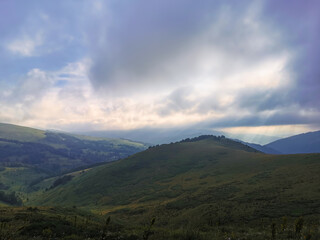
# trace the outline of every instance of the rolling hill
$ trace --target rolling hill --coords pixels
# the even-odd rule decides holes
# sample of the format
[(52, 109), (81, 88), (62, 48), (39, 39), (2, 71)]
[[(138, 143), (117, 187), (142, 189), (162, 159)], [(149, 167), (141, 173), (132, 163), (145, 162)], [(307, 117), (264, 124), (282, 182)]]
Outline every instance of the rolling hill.
[(271, 148), (283, 154), (309, 153), (320, 153), (320, 131), (315, 131), (317, 132), (310, 132), (292, 136), (290, 137), (281, 139), (270, 143), (266, 145), (264, 145), (264, 147)]
[(320, 179), (320, 154), (274, 155), (264, 154), (238, 142), (222, 137), (203, 136), (193, 139), (189, 139), (176, 143), (157, 146), (119, 161), (106, 164), (92, 169), (75, 177), (67, 183), (45, 192), (42, 196), (38, 195), (27, 204), (34, 205), (51, 205), (70, 206), (74, 205), (102, 211), (111, 215), (124, 218), (134, 222), (147, 216), (156, 216), (162, 224), (178, 228), (185, 224), (185, 219), (196, 224), (200, 222), (205, 225), (247, 221), (253, 221), (257, 219), (320, 214), (320, 191), (319, 187)]
[(22, 165), (30, 165), (50, 171), (58, 172), (85, 165), (116, 160), (140, 151), (146, 148), (143, 144), (130, 141), (117, 139), (97, 138), (50, 131), (44, 131), (30, 128), (7, 124), (0, 124), (0, 164), (5, 166)]
[(50, 131), (46, 131), (25, 127), (8, 124), (0, 123), (0, 191), (12, 191), (21, 192), (30, 191), (29, 187), (49, 176), (60, 174), (75, 168), (83, 167), (99, 163), (117, 160), (143, 150), (147, 147), (143, 144), (125, 140), (117, 139), (97, 138)]

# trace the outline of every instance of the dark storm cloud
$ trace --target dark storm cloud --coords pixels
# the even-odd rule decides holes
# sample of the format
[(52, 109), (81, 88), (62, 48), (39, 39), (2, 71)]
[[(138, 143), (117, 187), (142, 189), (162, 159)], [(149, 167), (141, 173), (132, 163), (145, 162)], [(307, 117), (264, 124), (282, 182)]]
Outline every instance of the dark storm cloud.
[(185, 88), (180, 88), (175, 90), (167, 96), (161, 101), (160, 106), (157, 110), (158, 114), (161, 116), (166, 116), (171, 114), (172, 113), (187, 111), (191, 109), (195, 106), (196, 102), (193, 100), (188, 99), (189, 95), (192, 93), (192, 89), (189, 87), (183, 87)]
[(316, 0), (296, 1), (276, 0), (278, 1), (266, 1), (264, 12), (264, 18), (276, 28), (280, 29), (281, 31), (282, 44), (286, 46), (294, 53), (294, 57), (287, 67), (293, 74), (295, 82), (295, 88), (291, 93), (291, 101), (298, 103), (303, 107), (310, 107), (320, 109), (320, 70), (319, 66), (320, 58), (320, 49), (319, 45), (320, 37), (320, 13), (320, 1)]
[(281, 89), (265, 89), (259, 90), (251, 89), (240, 92), (236, 97), (235, 106), (241, 109), (246, 109), (250, 110), (254, 112), (259, 112), (263, 111), (270, 110), (287, 107), (291, 105), (291, 103), (288, 94), (288, 89), (279, 88)]
[[(254, 63), (257, 59), (269, 56), (278, 51), (290, 50), (293, 56), (285, 67), (290, 73), (291, 81), (295, 81), (294, 88), (268, 89), (259, 91), (249, 90), (245, 93), (237, 93), (236, 107), (250, 109), (256, 112), (287, 106), (298, 103), (302, 108), (307, 107), (320, 108), (320, 74), (320, 69), (318, 65), (320, 61), (320, 49), (318, 45), (320, 33), (319, 28), (320, 24), (318, 11), (320, 7), (320, 2), (316, 0), (302, 1), (274, 1), (262, 1), (262, 14), (255, 20), (263, 22), (268, 29), (272, 29), (276, 33), (269, 38), (277, 38), (278, 45), (266, 45), (261, 48), (255, 48), (253, 43), (254, 39), (246, 39), (246, 36), (253, 37), (243, 23), (249, 8), (252, 7), (252, 1), (200, 1), (140, 1), (132, 3), (112, 2), (111, 6), (111, 16), (106, 17), (106, 25), (101, 27), (103, 41), (97, 42), (93, 51), (93, 66), (91, 70), (91, 82), (98, 88), (129, 91), (133, 89), (137, 91), (146, 86), (174, 86), (179, 80), (183, 83), (192, 70), (195, 59), (187, 60), (195, 56), (186, 52), (192, 49), (193, 44), (204, 44), (197, 37), (207, 31), (213, 23), (218, 22), (222, 12), (228, 9), (225, 23), (217, 30), (218, 36), (213, 37), (212, 44), (234, 56), (234, 61), (229, 60), (228, 64), (222, 63), (219, 72), (226, 65), (225, 72), (236, 71), (243, 58)], [(180, 111), (182, 106), (194, 107), (195, 103), (190, 103), (186, 98), (184, 103), (181, 98), (177, 101), (168, 97), (168, 109), (160, 111), (160, 115)], [(219, 110), (218, 104), (214, 103), (211, 98), (206, 102), (199, 103), (198, 111), (208, 110), (208, 104)], [(183, 64), (175, 60), (179, 56), (186, 56)], [(253, 49), (248, 48), (249, 44), (253, 44)], [(195, 49), (201, 50), (201, 46)], [(292, 118), (288, 114), (288, 119)]]
[[(3, 0), (0, 3), (0, 106), (12, 106), (12, 115), (15, 119), (15, 105), (27, 106), (37, 102), (47, 95), (54, 87), (65, 88), (70, 96), (77, 96), (77, 88), (57, 84), (59, 79), (55, 74), (72, 62), (80, 62), (84, 59), (89, 60), (83, 65), (90, 70), (89, 76), (85, 72), (86, 90), (93, 88), (91, 97), (111, 104), (110, 110), (122, 98), (125, 103), (129, 100), (138, 109), (142, 106), (148, 106), (148, 112), (158, 120), (169, 118), (177, 113), (186, 116), (185, 124), (188, 116), (196, 115), (208, 119), (214, 114), (225, 117), (202, 123), (218, 127), (277, 125), (286, 124), (310, 124), (317, 125), (320, 121), (320, 67), (320, 43), (320, 0), (263, 0), (259, 1), (247, 0), (205, 0), (201, 1), (189, 0), (146, 0), (124, 1), (113, 0), (103, 1), (96, 0), (88, 1), (39, 1), (33, 0), (25, 1)], [(269, 67), (266, 60), (278, 61), (284, 55), (288, 57), (283, 68), (278, 71), (289, 78), (271, 82), (254, 74), (236, 76), (262, 66)], [(67, 98), (66, 102), (78, 102), (78, 98)], [(125, 112), (131, 107), (127, 106), (117, 110)], [(266, 74), (278, 70), (271, 67)], [(246, 84), (249, 77), (252, 84)], [(202, 93), (200, 89), (208, 90)]]
[(207, 32), (210, 27), (218, 28), (211, 30), (214, 32), (208, 42), (216, 47), (227, 49), (235, 56), (245, 53), (254, 55), (255, 49), (248, 51), (245, 40), (240, 43), (237, 39), (244, 40), (246, 34), (241, 29), (248, 30), (242, 21), (246, 12), (249, 1), (233, 1), (229, 2), (223, 1), (179, 1), (160, 0), (154, 1), (141, 0), (132, 2), (111, 1), (111, 14), (97, 19), (106, 23), (97, 29), (102, 33), (93, 45), (93, 65), (91, 71), (91, 82), (98, 88), (128, 90), (133, 87), (136, 91), (143, 86), (151, 86), (155, 83), (159, 86), (174, 84), (185, 81), (193, 70), (197, 61), (194, 51), (199, 52), (203, 50), (201, 45), (208, 44), (201, 40), (201, 35)]

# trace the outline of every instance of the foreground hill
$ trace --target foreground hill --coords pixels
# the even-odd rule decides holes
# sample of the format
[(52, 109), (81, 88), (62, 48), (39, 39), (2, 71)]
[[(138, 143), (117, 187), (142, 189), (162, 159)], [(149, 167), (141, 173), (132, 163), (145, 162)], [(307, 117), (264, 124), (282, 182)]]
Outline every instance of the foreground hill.
[(249, 221), (266, 217), (296, 216), (320, 214), (320, 193), (319, 189), (320, 177), (320, 154), (282, 155), (269, 155), (261, 153), (245, 145), (222, 137), (203, 136), (198, 138), (151, 148), (145, 151), (122, 160), (94, 168), (74, 178), (66, 184), (45, 192), (42, 196), (38, 196), (30, 201), (29, 204), (73, 206), (72, 205), (101, 209), (110, 214), (136, 220), (143, 216), (155, 215), (164, 224), (179, 227), (186, 221), (195, 222), (200, 221), (204, 225), (217, 223)]
[[(120, 239), (137, 239), (126, 235), (123, 231), (123, 227), (101, 216), (95, 215), (91, 213), (74, 208), (32, 207), (2, 207), (0, 204), (0, 218), (1, 222), (0, 227), (0, 239), (4, 240), (7, 239), (21, 240), (38, 239), (40, 240), (55, 239), (82, 240), (93, 239), (109, 239), (113, 240)], [(122, 233), (118, 232), (122, 229)]]
[(281, 139), (270, 143), (263, 146), (265, 147), (273, 149), (283, 154), (309, 153), (320, 153), (320, 131), (315, 131), (317, 132), (310, 132), (297, 135), (286, 138)]

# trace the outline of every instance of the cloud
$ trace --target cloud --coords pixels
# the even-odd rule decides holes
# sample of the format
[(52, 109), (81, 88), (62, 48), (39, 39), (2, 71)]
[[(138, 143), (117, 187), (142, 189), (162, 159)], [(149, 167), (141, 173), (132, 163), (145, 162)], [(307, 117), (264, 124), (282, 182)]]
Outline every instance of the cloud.
[(90, 76), (90, 80), (96, 88), (130, 94), (132, 89), (139, 91), (168, 88), (170, 85), (174, 88), (183, 86), (190, 83), (207, 81), (207, 84), (222, 81), (225, 76), (245, 69), (252, 64), (279, 53), (276, 43), (276, 36), (257, 19), (260, 9), (260, 5), (246, 0), (246, 4), (228, 3), (224, 1), (204, 1), (200, 4), (190, 1), (139, 1), (139, 3), (125, 4), (119, 3), (112, 5), (112, 14), (98, 20), (108, 23), (97, 28), (100, 32), (98, 44), (92, 44), (92, 57), (93, 63)]
[(156, 111), (158, 112), (160, 116), (166, 116), (176, 112), (179, 112), (190, 111), (192, 108), (196, 103), (194, 99), (192, 99), (192, 88), (188, 87), (184, 87), (175, 90), (159, 102), (159, 109)]
[[(63, 2), (37, 1), (31, 0), (27, 2), (13, 1), (4, 0), (0, 2), (0, 53), (2, 57), (0, 60), (0, 68), (3, 69), (1, 77), (3, 79), (22, 74), (24, 74), (34, 68), (50, 71), (60, 69), (68, 62), (75, 62), (85, 57), (85, 38), (81, 18), (86, 10), (84, 2)], [(77, 14), (73, 13), (73, 9), (77, 9)]]
[(7, 47), (9, 50), (16, 54), (20, 54), (20, 55), (28, 57), (36, 55), (36, 48), (42, 45), (43, 41), (43, 38), (41, 34), (39, 32), (35, 37), (25, 36), (23, 38), (15, 40), (8, 44)]
[[(57, 3), (32, 1), (20, 3), (5, 0), (0, 3), (0, 53), (3, 57), (0, 61), (2, 72), (0, 79), (0, 120), (43, 127), (71, 129), (89, 127), (93, 129), (120, 129), (173, 126), (202, 123), (212, 127), (258, 126), (307, 124), (316, 125), (319, 118), (320, 83), (318, 66), (320, 53), (318, 45), (320, 18), (317, 12), (318, 1), (309, 0), (304, 3), (292, 1), (289, 6), (286, 1), (267, 0), (223, 1), (162, 0), (126, 2), (113, 0), (107, 1), (62, 1)], [(17, 14), (7, 14), (15, 10)]]
[[(1, 111), (0, 117), (1, 121), (6, 121), (10, 122), (14, 121), (35, 122), (39, 122), (46, 118), (49, 123), (50, 119), (56, 119), (64, 114), (63, 107), (72, 104), (76, 106), (76, 102), (70, 102), (68, 105), (68, 96), (61, 97), (65, 91), (69, 92), (69, 96), (72, 95), (71, 100), (78, 101), (76, 88), (82, 88), (81, 94), (85, 94), (85, 89), (87, 89), (86, 83), (83, 79), (85, 70), (86, 60), (82, 62), (70, 64), (58, 71), (45, 71), (38, 69), (32, 69), (27, 74), (20, 76), (19, 81), (11, 86), (7, 84), (3, 86), (4, 90), (0, 91), (0, 102), (3, 107), (4, 111)], [(66, 81), (66, 85), (58, 87), (57, 83), (62, 80)]]
[(320, 109), (319, 100), (320, 102), (320, 83), (319, 79), (320, 75), (320, 70), (318, 66), (320, 59), (320, 49), (319, 45), (320, 33), (318, 30), (320, 23), (320, 17), (317, 10), (320, 8), (320, 2), (315, 0), (308, 0), (303, 2), (299, 1), (291, 1), (289, 5), (287, 1), (282, 0), (278, 1), (267, 1), (263, 10), (264, 19), (274, 26), (281, 30), (281, 45), (285, 45), (294, 54), (287, 68), (292, 74), (295, 85), (295, 87), (290, 93), (291, 100), (305, 108), (313, 108)]
[(204, 121), (203, 125), (213, 128), (245, 127), (264, 126), (283, 125), (298, 125), (309, 124), (315, 126), (320, 127), (319, 121), (320, 117), (319, 112), (313, 111), (305, 111), (296, 109), (285, 109), (268, 112), (263, 112), (251, 114), (246, 114), (243, 116), (239, 116), (239, 114), (229, 115), (226, 117)]

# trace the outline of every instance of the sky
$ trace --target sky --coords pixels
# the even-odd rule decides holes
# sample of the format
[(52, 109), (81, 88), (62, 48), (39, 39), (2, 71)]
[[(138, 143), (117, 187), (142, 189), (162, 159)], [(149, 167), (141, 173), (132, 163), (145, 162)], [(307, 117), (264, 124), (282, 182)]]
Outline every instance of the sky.
[(260, 0), (201, 0), (66, 0), (27, 0), (0, 0), (0, 121), (43, 129), (54, 129), (68, 131), (123, 130), (193, 126), (242, 134), (263, 134), (273, 136), (283, 136), (320, 129), (320, 13), (320, 1), (316, 0)]

